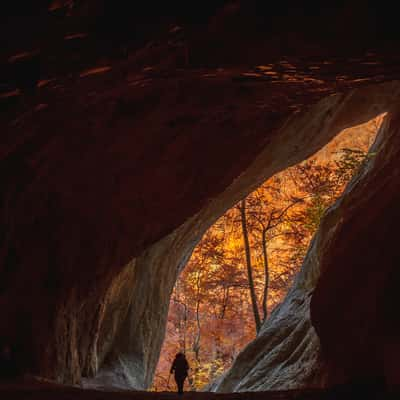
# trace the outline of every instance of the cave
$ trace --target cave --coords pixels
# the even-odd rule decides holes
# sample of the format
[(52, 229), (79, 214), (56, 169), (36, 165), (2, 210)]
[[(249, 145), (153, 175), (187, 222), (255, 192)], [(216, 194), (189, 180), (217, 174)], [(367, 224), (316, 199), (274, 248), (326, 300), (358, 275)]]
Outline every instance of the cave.
[[(203, 391), (215, 386), (221, 377), (231, 367), (239, 352), (255, 339), (258, 332), (266, 342), (263, 326), (277, 335), (282, 328), (273, 324), (276, 316), (267, 324), (268, 318), (278, 313), (278, 309), (286, 296), (285, 303), (293, 302), (296, 291), (292, 286), (303, 264), (312, 239), (319, 227), (324, 214), (342, 195), (351, 180), (375, 153), (372, 148), (385, 115), (383, 114), (364, 124), (349, 128), (341, 132), (308, 159), (274, 175), (249, 195), (224, 213), (205, 233), (196, 246), (189, 260), (180, 272), (170, 300), (166, 332), (151, 390), (160, 391), (172, 390), (173, 385), (168, 373), (176, 353), (180, 351), (185, 354), (190, 366), (190, 375), (186, 385), (189, 390)], [(282, 362), (283, 353), (299, 351), (295, 345), (310, 347), (306, 352), (311, 356), (318, 355), (318, 341), (312, 331), (306, 335), (299, 329), (296, 338), (290, 336), (286, 329), (281, 332), (282, 342), (276, 340), (264, 352), (267, 361), (257, 367), (264, 375), (263, 389), (286, 390), (301, 386), (299, 374), (291, 380), (282, 370), (288, 368), (281, 365), (281, 373), (277, 377), (278, 357)], [(308, 364), (304, 355), (292, 362), (290, 367), (298, 373), (301, 363), (303, 372)], [(318, 378), (311, 378), (302, 385), (320, 385)], [(255, 386), (241, 385), (234, 388), (254, 390)], [(246, 239), (249, 259), (246, 259)], [(258, 377), (257, 382), (259, 391), (261, 383)], [(291, 296), (286, 295), (291, 288)], [(313, 340), (307, 344), (308, 337)], [(310, 266), (304, 265), (305, 271)]]
[[(263, 392), (284, 384), (302, 391), (354, 385), (359, 391), (374, 385), (393, 392), (399, 388), (400, 328), (396, 292), (400, 277), (397, 262), (397, 228), (399, 221), (399, 104), (400, 93), (397, 25), (392, 10), (352, 1), (326, 7), (314, 4), (300, 8), (285, 0), (269, 9), (258, 2), (222, 1), (209, 6), (184, 7), (179, 0), (155, 10), (149, 5), (133, 11), (109, 1), (75, 1), (29, 1), (21, 8), (8, 1), (1, 19), (2, 35), (11, 38), (1, 51), (0, 119), (3, 128), (0, 155), (0, 308), (1, 312), (0, 345), (10, 345), (19, 377), (0, 386), (12, 399), (31, 389), (41, 397), (49, 387), (68, 398), (91, 396), (93, 387), (106, 389), (118, 384), (142, 391), (150, 386), (163, 340), (170, 296), (178, 275), (202, 235), (218, 217), (272, 175), (309, 157), (343, 130), (387, 113), (373, 150), (376, 154), (323, 219), (289, 295), (254, 340), (240, 353), (231, 369), (209, 389), (224, 393), (252, 391)], [(64, 385), (82, 386), (86, 391)]]

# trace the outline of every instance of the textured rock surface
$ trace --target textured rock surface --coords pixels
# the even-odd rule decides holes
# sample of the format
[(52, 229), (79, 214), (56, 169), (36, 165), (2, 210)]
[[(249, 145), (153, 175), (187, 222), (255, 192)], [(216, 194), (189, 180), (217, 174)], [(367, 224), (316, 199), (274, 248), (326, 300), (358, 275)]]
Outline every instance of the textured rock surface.
[(211, 390), (221, 392), (254, 391), (288, 389), (323, 386), (323, 376), (324, 372), (319, 357), (319, 341), (311, 322), (309, 312), (310, 297), (319, 274), (318, 267), (319, 252), (321, 247), (321, 236), (321, 230), (313, 243), (300, 273), (284, 302), (275, 309), (267, 322), (263, 326), (256, 339), (247, 345), (237, 357), (232, 367), (211, 386)]
[(323, 387), (327, 385), (327, 375), (328, 371), (320, 352), (320, 344), (319, 339), (311, 322), (310, 311), (310, 302), (320, 275), (320, 263), (330, 242), (335, 239), (337, 227), (343, 217), (341, 205), (353, 195), (349, 187), (344, 194), (327, 212), (318, 231), (313, 239), (301, 269), (282, 304), (276, 307), (268, 320), (264, 324), (256, 339), (249, 344), (237, 357), (232, 367), (212, 385), (211, 390), (225, 392), (295, 389), (310, 387)]
[[(246, 193), (281, 167), (281, 162), (272, 165), (264, 161), (271, 160), (278, 151), (282, 155), (284, 151), (278, 147), (284, 142), (279, 142), (274, 145), (268, 146), (252, 164), (223, 194), (212, 201), (199, 213), (171, 235), (145, 252), (139, 263), (142, 267), (138, 273), (135, 289), (131, 293), (146, 293), (138, 299), (134, 298), (127, 322), (121, 326), (121, 338), (117, 340), (116, 348), (109, 356), (109, 362), (99, 373), (95, 380), (85, 380), (87, 386), (100, 386), (104, 385), (146, 387), (149, 383), (154, 370), (164, 333), (164, 324), (166, 316), (168, 300), (178, 272), (201, 234), (226, 208), (232, 205)], [(313, 153), (314, 145), (320, 141), (322, 134), (330, 137), (344, 126), (351, 125), (368, 115), (368, 119), (375, 111), (386, 109), (398, 95), (398, 84), (391, 84), (386, 87), (372, 88), (357, 94), (346, 97), (333, 97), (317, 105), (304, 115), (294, 119), (280, 132), (282, 140), (288, 136), (289, 143), (295, 137), (291, 135), (296, 131), (296, 140), (310, 140), (316, 143), (307, 150)], [(315, 358), (316, 354), (312, 345), (316, 340), (309, 325), (309, 320), (301, 321), (304, 327), (295, 327), (302, 315), (301, 311), (308, 310), (309, 296), (298, 286), (294, 291), (294, 300), (290, 307), (293, 315), (298, 307), (299, 315), (293, 319), (287, 318), (290, 325), (299, 332), (294, 334), (298, 340), (304, 339), (301, 335), (309, 328), (309, 335), (314, 341), (309, 347), (309, 356)], [(288, 151), (282, 159), (286, 160), (285, 165), (290, 165), (300, 160), (298, 153), (291, 150), (293, 146), (284, 146)], [(288, 382), (284, 382), (288, 377), (275, 371), (281, 387), (288, 388)], [(370, 101), (367, 107), (357, 105), (359, 99), (369, 95)], [(299, 385), (298, 371), (292, 370), (293, 386)], [(324, 120), (326, 108), (332, 109), (332, 119)], [(307, 372), (308, 381), (302, 382), (312, 384), (310, 376), (311, 372), (307, 370), (311, 362), (303, 369)], [(281, 344), (295, 346), (295, 340), (290, 339)], [(304, 279), (299, 286), (311, 288), (313, 283), (304, 283)], [(347, 115), (346, 109), (354, 110)], [(305, 296), (306, 302), (302, 303)]]
[[(310, 155), (345, 127), (363, 122), (388, 109), (392, 103), (398, 101), (398, 84), (392, 83), (368, 87), (327, 98), (299, 113), (286, 112), (297, 98), (286, 100), (275, 113), (265, 115), (258, 105), (260, 99), (275, 101), (266, 85), (255, 86), (247, 96), (233, 98), (238, 104), (227, 115), (220, 110), (233, 101), (228, 93), (236, 88), (224, 77), (213, 84), (190, 81), (192, 95), (198, 89), (199, 95), (171, 108), (168, 99), (177, 95), (171, 91), (163, 102), (149, 103), (149, 115), (143, 109), (140, 119), (127, 114), (116, 114), (115, 88), (85, 107), (87, 115), (82, 119), (83, 102), (71, 105), (70, 114), (79, 113), (52, 135), (58, 120), (57, 107), (30, 115), (14, 127), (24, 142), (15, 144), (8, 135), (9, 145), (3, 148), (2, 174), (7, 189), (3, 198), (3, 223), (7, 227), (2, 249), (4, 258), (0, 307), (9, 324), (2, 327), (2, 334), (20, 350), (19, 359), (26, 370), (66, 382), (78, 382), (82, 376), (93, 376), (104, 363), (99, 380), (121, 386), (146, 387), (150, 382), (162, 341), (169, 296), (178, 272), (201, 234), (219, 215), (272, 174)], [(209, 112), (202, 120), (186, 118), (170, 131), (165, 129), (165, 120), (180, 121), (179, 115), (191, 115), (190, 100), (194, 111), (199, 101)], [(183, 221), (190, 215), (195, 215), (164, 239), (148, 246)], [(157, 85), (131, 95), (142, 96), (160, 92)], [(315, 95), (311, 84), (309, 101), (316, 101), (321, 94)], [(98, 108), (112, 108), (100, 118)], [(95, 126), (86, 131), (92, 117)], [(11, 177), (7, 172), (11, 169), (17, 173)], [(282, 99), (281, 87), (276, 95)], [(70, 132), (80, 135), (78, 140)], [(296, 87), (290, 86), (289, 95)]]
[(398, 289), (400, 282), (398, 255), (398, 230), (400, 219), (399, 201), (400, 197), (400, 159), (399, 110), (397, 109), (387, 118), (375, 149), (376, 154), (362, 179), (355, 183), (350, 195), (341, 206), (341, 216), (334, 238), (325, 249), (321, 262), (322, 273), (312, 300), (311, 309), (312, 321), (321, 339), (323, 357), (328, 362), (331, 382), (383, 379), (390, 386), (400, 385), (400, 372), (398, 366), (400, 354), (400, 320), (398, 310)]
[[(247, 170), (223, 193), (208, 204), (203, 210), (168, 237), (151, 247), (136, 261), (136, 280), (132, 291), (133, 299), (126, 322), (121, 324), (121, 333), (106, 363), (94, 380), (85, 380), (87, 386), (100, 386), (109, 385), (125, 387), (146, 387), (151, 381), (164, 335), (165, 322), (169, 298), (179, 270), (185, 263), (193, 247), (204, 231), (222, 212), (280, 168), (298, 162), (301, 158), (300, 153), (293, 151), (292, 141), (308, 140), (311, 146), (306, 150), (310, 155), (320, 144), (323, 136), (331, 137), (343, 128), (369, 118), (377, 112), (387, 109), (400, 94), (398, 84), (390, 84), (382, 87), (366, 89), (345, 97), (339, 96), (323, 101), (312, 108), (308, 112), (291, 120), (280, 132), (281, 141), (271, 144), (258, 156)], [(301, 321), (302, 326), (295, 325), (301, 320), (302, 311), (308, 310), (309, 297), (304, 288), (312, 288), (315, 280), (308, 282), (310, 272), (306, 272), (307, 277), (300, 278), (301, 283), (294, 290), (294, 298), (290, 308), (292, 320), (287, 318), (289, 324), (296, 332), (287, 341), (283, 341), (282, 347), (288, 346), (287, 352), (300, 341), (310, 350), (301, 361), (308, 357), (312, 358), (307, 365), (302, 367), (305, 377), (303, 383), (308, 384), (314, 383), (320, 378), (309, 376), (317, 373), (315, 364), (311, 372), (309, 368), (316, 355), (313, 345), (317, 340), (308, 320)], [(293, 387), (298, 387), (300, 374), (296, 369), (302, 362), (298, 362), (292, 370)], [(281, 389), (288, 387), (287, 376), (275, 370)], [(266, 160), (272, 161), (277, 153), (285, 155), (274, 163), (266, 163)], [(370, 103), (359, 103), (359, 99), (369, 95)], [(259, 383), (258, 391), (266, 388), (260, 384), (261, 379), (259, 375), (254, 380)], [(326, 119), (326, 109), (331, 109), (330, 117)], [(133, 293), (142, 293), (139, 299)], [(312, 343), (308, 344), (306, 339), (311, 339)], [(285, 142), (284, 149), (279, 148)]]
[[(399, 320), (394, 299), (398, 281), (397, 250), (393, 243), (398, 225), (399, 212), (396, 205), (400, 196), (399, 175), (399, 110), (395, 109), (386, 119), (371, 151), (375, 155), (356, 178), (350, 183), (344, 194), (327, 213), (311, 245), (301, 271), (283, 303), (275, 309), (269, 320), (265, 323), (257, 338), (240, 353), (231, 369), (212, 386), (213, 390), (226, 392), (326, 386), (351, 382), (385, 381), (392, 386), (399, 385), (400, 377), (397, 366), (400, 345)], [(313, 321), (321, 338), (323, 347), (321, 352), (319, 339), (312, 325), (310, 315), (310, 302), (311, 298), (313, 302)]]
[[(30, 8), (13, 9), (16, 18), (1, 26), (3, 36), (12, 38), (1, 55), (2, 77), (12, 75), (12, 82), (1, 83), (0, 105), (6, 112), (0, 114), (2, 141), (0, 152), (0, 312), (5, 322), (0, 328), (1, 342), (12, 343), (21, 369), (65, 382), (77, 382), (98, 373), (101, 382), (142, 387), (149, 383), (162, 340), (169, 294), (180, 268), (203, 231), (227, 208), (273, 173), (310, 155), (344, 127), (366, 121), (399, 100), (397, 84), (372, 87), (367, 85), (398, 79), (400, 75), (398, 59), (389, 52), (365, 54), (366, 42), (358, 43), (356, 60), (335, 53), (344, 50), (342, 41), (321, 45), (319, 34), (310, 48), (286, 36), (288, 24), (296, 21), (296, 31), (307, 25), (309, 35), (327, 18), (297, 19), (296, 14), (279, 18), (273, 30), (282, 35), (266, 33), (266, 41), (259, 35), (262, 19), (254, 26), (249, 13), (245, 27), (254, 27), (239, 45), (236, 41), (240, 19), (217, 17), (211, 25), (190, 37), (190, 63), (181, 62), (183, 47), (169, 37), (158, 43), (152, 43), (123, 60), (102, 53), (102, 44), (125, 52), (127, 25), (135, 26), (126, 15), (120, 28), (113, 33), (108, 23), (124, 15), (124, 10), (111, 6), (96, 26), (98, 2), (83, 1), (78, 4), (90, 8), (60, 15), (46, 15), (47, 2), (41, 2), (39, 15), (37, 2), (29, 2)], [(89, 28), (88, 40), (69, 40), (69, 34), (85, 33)], [(275, 73), (272, 77), (254, 66), (267, 63)], [(370, 26), (362, 17), (359, 24), (345, 26), (357, 32), (359, 25), (368, 30)], [(330, 37), (335, 37), (338, 24), (332, 19)], [(278, 15), (284, 8), (283, 3), (276, 6)], [(99, 385), (98, 381), (87, 381), (87, 385)], [(17, 58), (26, 49), (28, 57)], [(343, 14), (335, 9), (336, 20)]]

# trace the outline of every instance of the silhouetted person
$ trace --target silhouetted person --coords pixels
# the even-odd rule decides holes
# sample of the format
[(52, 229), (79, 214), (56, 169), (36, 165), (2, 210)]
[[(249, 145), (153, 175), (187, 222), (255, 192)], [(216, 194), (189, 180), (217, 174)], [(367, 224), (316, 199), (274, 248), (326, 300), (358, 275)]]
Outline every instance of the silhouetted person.
[(186, 378), (188, 375), (189, 365), (187, 360), (184, 354), (182, 353), (177, 353), (173, 362), (170, 370), (170, 374), (174, 373), (175, 379), (177, 385), (178, 391), (179, 394), (183, 394), (183, 390), (184, 382)]

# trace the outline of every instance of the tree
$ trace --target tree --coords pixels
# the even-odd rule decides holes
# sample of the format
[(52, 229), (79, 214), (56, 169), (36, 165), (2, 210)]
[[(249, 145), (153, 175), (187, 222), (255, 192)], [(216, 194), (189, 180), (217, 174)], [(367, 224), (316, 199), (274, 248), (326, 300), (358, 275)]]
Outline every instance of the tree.
[[(281, 236), (285, 236), (287, 222), (291, 210), (302, 202), (301, 198), (286, 194), (280, 178), (271, 178), (241, 202), (239, 208), (241, 215), (241, 223), (244, 242), (247, 269), (255, 322), (257, 333), (268, 317), (268, 297), (270, 285), (270, 265), (268, 251), (268, 243)], [(256, 251), (261, 248), (262, 259), (263, 271), (264, 276), (261, 302), (262, 320), (259, 315), (255, 286), (252, 278), (251, 253), (251, 249)], [(251, 227), (252, 245), (249, 244), (249, 236), (247, 226)]]
[(339, 197), (343, 192), (348, 182), (358, 173), (362, 170), (368, 160), (375, 156), (375, 153), (368, 153), (366, 150), (357, 148), (343, 148), (333, 153), (337, 156), (336, 160), (323, 163), (318, 162), (314, 159), (308, 160), (291, 168), (288, 172), (291, 180), (298, 191), (302, 193), (304, 203), (304, 207), (298, 208), (290, 220), (290, 234), (288, 235), (295, 249), (293, 252), (291, 262), (300, 266), (307, 250), (311, 238), (317, 230), (326, 211)]
[(254, 283), (251, 262), (251, 256), (249, 239), (247, 227), (246, 210), (246, 199), (243, 199), (241, 202), (239, 207), (241, 216), (241, 222), (245, 253), (247, 270), (247, 275), (249, 284), (249, 288), (253, 310), (255, 324), (257, 334), (261, 327), (261, 323), (260, 316), (257, 303), (257, 298)]

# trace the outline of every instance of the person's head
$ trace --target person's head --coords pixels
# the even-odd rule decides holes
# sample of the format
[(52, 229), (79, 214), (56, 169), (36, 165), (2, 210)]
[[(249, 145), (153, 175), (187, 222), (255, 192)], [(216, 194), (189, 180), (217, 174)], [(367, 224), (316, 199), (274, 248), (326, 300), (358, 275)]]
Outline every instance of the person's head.
[(177, 359), (181, 359), (185, 358), (185, 357), (184, 353), (180, 352), (178, 352), (175, 357)]

